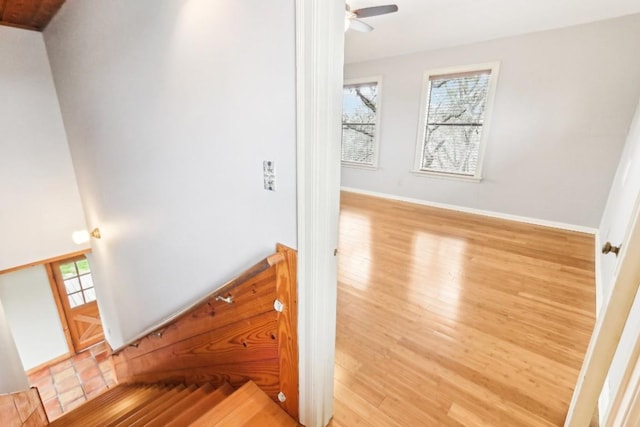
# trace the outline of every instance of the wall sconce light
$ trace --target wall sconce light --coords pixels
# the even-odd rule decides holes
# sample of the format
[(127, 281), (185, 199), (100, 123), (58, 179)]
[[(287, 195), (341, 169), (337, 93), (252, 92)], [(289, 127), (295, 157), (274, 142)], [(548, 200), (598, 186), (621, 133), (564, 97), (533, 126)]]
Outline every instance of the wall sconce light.
[(89, 241), (90, 237), (93, 237), (97, 239), (101, 239), (101, 236), (99, 228), (94, 228), (91, 232), (84, 230), (76, 231), (72, 233), (72, 239), (75, 244), (81, 244), (85, 243)]

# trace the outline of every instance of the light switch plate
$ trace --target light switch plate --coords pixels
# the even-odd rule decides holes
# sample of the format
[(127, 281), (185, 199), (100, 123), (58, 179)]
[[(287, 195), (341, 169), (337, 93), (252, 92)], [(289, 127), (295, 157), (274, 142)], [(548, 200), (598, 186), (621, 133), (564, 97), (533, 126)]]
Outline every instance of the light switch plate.
[(276, 180), (275, 161), (264, 160), (263, 163), (263, 169), (264, 189), (271, 191), (276, 191)]

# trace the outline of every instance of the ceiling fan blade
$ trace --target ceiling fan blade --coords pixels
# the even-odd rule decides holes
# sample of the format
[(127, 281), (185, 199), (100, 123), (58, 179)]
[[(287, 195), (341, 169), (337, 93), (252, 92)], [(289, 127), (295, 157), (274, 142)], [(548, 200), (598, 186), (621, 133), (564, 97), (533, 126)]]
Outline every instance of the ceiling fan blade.
[(388, 5), (369, 7), (356, 10), (351, 12), (359, 18), (364, 18), (386, 14), (396, 12), (398, 11), (398, 6), (394, 4), (392, 5)]
[(375, 29), (371, 26), (359, 20), (355, 19), (351, 19), (349, 28), (360, 32), (369, 32)]

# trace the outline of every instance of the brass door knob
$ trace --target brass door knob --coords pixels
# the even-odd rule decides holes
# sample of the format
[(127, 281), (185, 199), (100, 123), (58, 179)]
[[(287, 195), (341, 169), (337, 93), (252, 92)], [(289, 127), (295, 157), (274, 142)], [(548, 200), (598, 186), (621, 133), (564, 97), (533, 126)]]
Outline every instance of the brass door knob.
[(612, 246), (610, 242), (606, 242), (603, 246), (602, 249), (602, 253), (604, 254), (613, 253), (617, 256), (620, 250), (620, 246)]

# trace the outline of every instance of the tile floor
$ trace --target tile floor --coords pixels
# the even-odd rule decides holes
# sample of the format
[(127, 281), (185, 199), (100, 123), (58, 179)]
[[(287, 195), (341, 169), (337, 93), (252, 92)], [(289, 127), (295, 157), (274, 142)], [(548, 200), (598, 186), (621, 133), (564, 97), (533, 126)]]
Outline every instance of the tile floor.
[(100, 343), (66, 360), (34, 372), (28, 376), (30, 384), (38, 388), (48, 416), (51, 421), (111, 387), (117, 384), (113, 363), (105, 343)]

